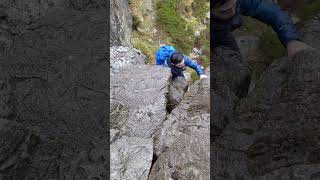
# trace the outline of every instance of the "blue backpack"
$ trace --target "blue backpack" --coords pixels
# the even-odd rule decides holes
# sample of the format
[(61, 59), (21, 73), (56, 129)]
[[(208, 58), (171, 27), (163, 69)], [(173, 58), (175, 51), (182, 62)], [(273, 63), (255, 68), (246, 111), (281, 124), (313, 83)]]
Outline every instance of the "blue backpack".
[(169, 46), (161, 46), (156, 52), (156, 65), (163, 65), (167, 59), (169, 59), (174, 51), (177, 51), (173, 48), (175, 47)]

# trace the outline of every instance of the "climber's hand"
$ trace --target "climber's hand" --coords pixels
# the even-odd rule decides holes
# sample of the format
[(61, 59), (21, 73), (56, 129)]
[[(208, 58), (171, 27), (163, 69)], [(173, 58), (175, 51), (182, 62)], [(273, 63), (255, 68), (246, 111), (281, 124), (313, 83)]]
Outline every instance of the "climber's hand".
[(303, 50), (312, 49), (313, 49), (312, 47), (308, 45), (303, 42), (295, 40), (293, 40), (287, 43), (287, 48), (288, 56), (291, 60), (295, 54)]
[(200, 79), (207, 78), (209, 77), (203, 74), (201, 74), (200, 77)]

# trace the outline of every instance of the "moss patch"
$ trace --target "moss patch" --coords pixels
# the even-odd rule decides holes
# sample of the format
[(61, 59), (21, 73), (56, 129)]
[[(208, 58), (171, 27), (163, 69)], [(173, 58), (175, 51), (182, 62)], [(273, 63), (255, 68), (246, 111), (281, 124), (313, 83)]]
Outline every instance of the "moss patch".
[(191, 50), (194, 44), (194, 38), (195, 40), (193, 29), (189, 26), (187, 26), (187, 23), (185, 19), (178, 13), (177, 8), (177, 0), (165, 0), (163, 1), (159, 1), (157, 4), (157, 15), (156, 19), (157, 23), (161, 29), (165, 32), (169, 34), (173, 41), (173, 44), (176, 48), (178, 50), (185, 54), (188, 54)]
[(206, 17), (206, 13), (208, 12), (210, 7), (209, 2), (209, 0), (195, 0), (197, 1), (193, 1), (192, 5), (193, 15), (198, 19), (204, 19)]
[(264, 53), (264, 55), (273, 60), (284, 56), (286, 55), (286, 50), (281, 43), (276, 34), (276, 33), (269, 31), (265, 31), (259, 36), (260, 38), (260, 42), (259, 47), (260, 51)]
[(311, 18), (319, 13), (320, 13), (320, 2), (319, 0), (315, 0), (317, 1), (314, 1), (310, 3), (306, 3), (303, 8), (302, 12), (302, 16), (303, 20), (307, 20)]

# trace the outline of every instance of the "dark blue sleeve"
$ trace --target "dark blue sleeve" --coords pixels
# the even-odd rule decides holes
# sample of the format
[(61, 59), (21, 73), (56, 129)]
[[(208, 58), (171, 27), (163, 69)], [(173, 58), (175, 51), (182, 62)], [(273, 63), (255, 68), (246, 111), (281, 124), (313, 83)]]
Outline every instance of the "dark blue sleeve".
[(200, 65), (195, 61), (190, 60), (187, 56), (184, 56), (184, 58), (185, 62), (184, 62), (186, 66), (187, 66), (193, 69), (197, 72), (198, 76), (201, 76), (199, 75), (204, 74), (203, 70), (202, 70)]
[(287, 43), (292, 40), (296, 40), (298, 39), (298, 35), (297, 34), (296, 29), (291, 19), (288, 14), (284, 11), (281, 10), (280, 7), (275, 4), (269, 0), (241, 0), (239, 1), (240, 5), (240, 13), (244, 15), (253, 17), (267, 24), (272, 26), (273, 30), (277, 33), (279, 39), (285, 47)]

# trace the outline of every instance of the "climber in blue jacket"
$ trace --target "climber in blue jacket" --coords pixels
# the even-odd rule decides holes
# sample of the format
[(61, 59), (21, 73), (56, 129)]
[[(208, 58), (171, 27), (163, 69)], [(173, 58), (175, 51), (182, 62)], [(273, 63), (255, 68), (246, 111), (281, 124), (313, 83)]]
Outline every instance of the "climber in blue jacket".
[(165, 63), (165, 65), (166, 65), (171, 68), (172, 78), (174, 79), (179, 76), (185, 77), (184, 76), (183, 71), (184, 71), (186, 66), (191, 68), (194, 69), (200, 78), (200, 79), (208, 77), (204, 74), (204, 73), (200, 65), (195, 61), (190, 60), (187, 56), (185, 56), (180, 52), (176, 51), (174, 52), (173, 52), (170, 58), (169, 57)]
[(172, 78), (174, 79), (179, 76), (185, 77), (184, 76), (183, 72), (187, 66), (195, 70), (200, 78), (201, 79), (205, 78), (207, 77), (203, 71), (201, 67), (197, 62), (192, 60), (188, 57), (184, 55), (180, 52), (176, 50), (173, 46), (165, 45), (163, 46), (162, 46), (157, 50), (155, 54), (156, 58), (156, 65), (160, 65), (171, 68)]
[(234, 50), (239, 51), (239, 49), (233, 36), (230, 32), (241, 26), (241, 20), (240, 15), (250, 16), (259, 20), (271, 26), (277, 34), (279, 39), (283, 45), (287, 48), (288, 56), (291, 58), (298, 52), (305, 49), (310, 49), (311, 47), (304, 43), (298, 40), (298, 36), (294, 25), (293, 24), (291, 19), (288, 14), (280, 9), (280, 7), (275, 4), (270, 0), (213, 0), (213, 22), (211, 27), (213, 35), (213, 51), (216, 47), (223, 46), (228, 47)]

